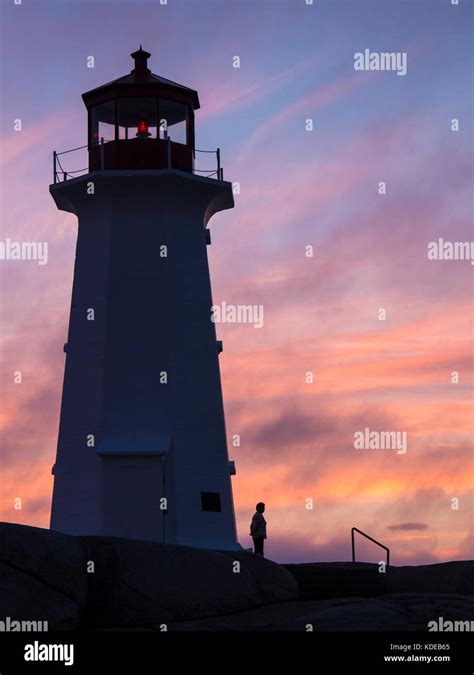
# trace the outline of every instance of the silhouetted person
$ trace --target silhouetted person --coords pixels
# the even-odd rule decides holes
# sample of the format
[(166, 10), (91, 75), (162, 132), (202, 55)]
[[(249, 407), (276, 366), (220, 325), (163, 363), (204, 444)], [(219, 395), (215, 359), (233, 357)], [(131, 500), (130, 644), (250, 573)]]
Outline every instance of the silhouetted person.
[(264, 541), (267, 537), (266, 532), (266, 521), (263, 515), (265, 509), (265, 505), (262, 501), (256, 504), (256, 512), (253, 517), (250, 527), (250, 534), (254, 543), (254, 554), (259, 557), (264, 557)]

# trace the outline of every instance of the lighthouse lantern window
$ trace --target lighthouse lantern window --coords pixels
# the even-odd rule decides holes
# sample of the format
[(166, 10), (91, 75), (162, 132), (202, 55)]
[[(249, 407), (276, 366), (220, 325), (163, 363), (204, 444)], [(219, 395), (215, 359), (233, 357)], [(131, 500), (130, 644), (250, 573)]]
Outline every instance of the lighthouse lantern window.
[(91, 131), (90, 145), (98, 145), (103, 137), (104, 142), (115, 140), (115, 100), (111, 100), (94, 107), (91, 111), (91, 123), (90, 127)]
[(189, 107), (182, 103), (160, 98), (159, 103), (160, 127), (160, 138), (165, 140), (168, 136), (174, 142), (184, 144), (188, 144), (189, 113)]
[(157, 100), (155, 97), (134, 97), (130, 98), (118, 98), (118, 139), (140, 139), (157, 138), (158, 117)]

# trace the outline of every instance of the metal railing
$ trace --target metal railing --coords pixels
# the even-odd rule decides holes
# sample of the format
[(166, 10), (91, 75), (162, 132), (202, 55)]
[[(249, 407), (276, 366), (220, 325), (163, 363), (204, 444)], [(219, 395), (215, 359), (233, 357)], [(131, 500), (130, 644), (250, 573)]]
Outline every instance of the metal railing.
[(215, 149), (217, 150), (202, 150), (196, 149), (195, 153), (216, 154), (216, 160), (217, 168), (213, 170), (202, 170), (194, 168), (193, 171), (195, 173), (201, 173), (207, 177), (211, 177), (216, 176), (217, 180), (224, 180), (223, 175), (223, 169), (221, 165), (220, 148)]
[[(82, 150), (88, 147), (87, 145), (79, 146), (79, 147), (64, 151), (59, 153), (53, 150), (53, 180), (55, 184), (60, 181), (61, 176), (63, 181), (67, 181), (68, 177), (74, 178), (75, 174), (79, 174), (84, 172), (88, 172), (88, 167), (82, 169), (71, 171), (65, 171), (59, 159), (60, 156), (80, 150)], [(103, 145), (103, 139), (101, 139), (102, 143)], [(57, 170), (59, 166), (60, 171)]]
[(355, 542), (354, 533), (357, 532), (369, 540), (382, 548), (386, 551), (387, 557), (387, 568), (389, 567), (390, 553), (389, 548), (379, 542), (368, 535), (364, 532), (357, 528), (353, 527), (351, 530), (352, 555), (352, 562), (355, 563)]
[[(53, 151), (53, 178), (54, 184), (65, 181), (78, 175), (89, 171), (88, 167), (82, 169), (72, 170), (65, 170), (62, 165), (60, 157), (70, 153), (88, 148), (88, 145), (81, 146), (61, 152)], [(193, 161), (193, 173), (197, 174), (210, 178), (214, 177), (218, 180), (224, 180), (223, 168), (221, 164), (220, 147), (215, 150), (200, 150), (196, 149), (194, 152), (194, 158), (196, 153), (214, 154), (216, 158), (216, 169), (196, 169)], [(165, 139), (167, 142), (167, 168), (172, 169), (172, 143), (169, 136)], [(104, 170), (105, 166), (105, 159), (104, 146), (106, 142), (101, 137), (100, 142), (100, 170)]]

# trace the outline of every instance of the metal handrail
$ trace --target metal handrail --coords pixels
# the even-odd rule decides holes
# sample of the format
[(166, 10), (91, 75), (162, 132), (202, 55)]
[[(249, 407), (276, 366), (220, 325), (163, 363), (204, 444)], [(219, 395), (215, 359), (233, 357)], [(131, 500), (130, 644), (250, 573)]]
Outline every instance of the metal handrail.
[(76, 151), (77, 150), (83, 149), (89, 147), (86, 145), (82, 145), (84, 146), (81, 146), (68, 150), (58, 153), (56, 153), (57, 156), (65, 154)]
[[(62, 176), (62, 180), (65, 181), (69, 178), (74, 178), (76, 174), (89, 171), (88, 166), (82, 169), (65, 171), (59, 158), (62, 155), (85, 149), (89, 147), (88, 145), (84, 145), (61, 152), (53, 151), (53, 180), (55, 185), (59, 180), (59, 176)], [(100, 145), (101, 159), (101, 169), (104, 169), (104, 140), (102, 137), (98, 145)], [(61, 170), (59, 172), (57, 167)]]
[(205, 174), (206, 177), (211, 177), (214, 175), (218, 176), (219, 178), (219, 174), (217, 170), (204, 170), (194, 169), (194, 173), (200, 173)]
[(379, 542), (368, 535), (366, 533), (355, 527), (351, 529), (352, 555), (352, 562), (355, 563), (355, 542), (354, 533), (357, 532), (363, 536), (379, 546), (385, 550), (387, 554), (387, 568), (389, 567), (390, 553), (389, 548)]
[[(61, 176), (64, 182), (71, 177), (84, 171), (88, 171), (88, 168), (71, 171), (65, 171), (62, 166), (59, 157), (72, 152), (88, 148), (88, 144), (61, 152), (53, 151), (53, 179), (55, 184), (59, 181)], [(202, 174), (206, 177), (210, 178), (215, 176), (217, 180), (224, 181), (223, 167), (221, 166), (220, 147), (215, 150), (205, 150), (195, 149), (196, 152), (216, 155), (217, 168), (212, 170), (201, 170), (193, 167), (192, 172), (196, 174)], [(171, 139), (167, 135), (167, 165), (170, 170), (172, 167), (172, 160)], [(104, 170), (105, 166), (104, 145), (106, 143), (102, 137), (99, 144), (100, 148), (100, 162), (101, 170)]]
[(90, 170), (89, 169), (89, 167), (86, 167), (79, 170), (71, 171), (69, 171), (67, 173), (68, 175), (71, 174), (79, 173)]
[(223, 175), (223, 169), (221, 165), (220, 148), (215, 149), (217, 150), (207, 150), (195, 149), (194, 152), (210, 154), (216, 154), (217, 169), (213, 170), (203, 170), (193, 169), (193, 173), (202, 173), (207, 174), (207, 178), (216, 175), (218, 180), (224, 180)]

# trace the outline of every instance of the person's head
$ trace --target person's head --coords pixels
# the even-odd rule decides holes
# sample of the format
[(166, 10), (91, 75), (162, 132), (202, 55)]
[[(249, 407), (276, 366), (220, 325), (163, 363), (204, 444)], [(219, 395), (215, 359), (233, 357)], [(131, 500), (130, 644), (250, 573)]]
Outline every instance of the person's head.
[(262, 502), (260, 502), (256, 504), (256, 510), (257, 512), (262, 513), (265, 511), (265, 504)]

